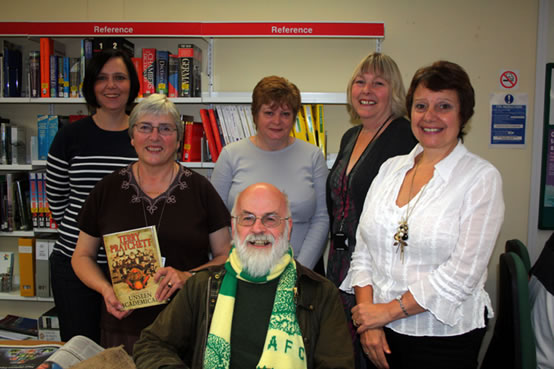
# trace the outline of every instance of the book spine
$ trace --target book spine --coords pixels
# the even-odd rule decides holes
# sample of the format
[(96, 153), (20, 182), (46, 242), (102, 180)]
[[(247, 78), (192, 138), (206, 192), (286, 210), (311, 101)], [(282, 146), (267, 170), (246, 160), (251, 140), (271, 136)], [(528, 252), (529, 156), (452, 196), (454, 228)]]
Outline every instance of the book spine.
[(50, 56), (52, 52), (53, 48), (53, 41), (49, 38), (40, 38), (40, 59), (41, 81), (41, 97), (50, 97)]
[(20, 218), (21, 224), (20, 229), (25, 231), (32, 230), (32, 218), (30, 208), (30, 193), (28, 177), (29, 176), (25, 175), (20, 177), (16, 182), (17, 200), (20, 214)]
[(59, 120), (57, 115), (49, 115), (48, 118), (48, 132), (47, 137), (48, 135), (47, 148), (48, 146), (47, 151), (49, 151), (49, 149), (54, 138), (57, 133), (59, 126)]
[(45, 192), (45, 183), (44, 179), (45, 173), (41, 172), (37, 172), (37, 186), (38, 208), (38, 228), (45, 228), (45, 209), (44, 204)]
[(317, 128), (317, 142), (318, 146), (322, 151), (325, 158), (326, 158), (326, 143), (325, 136), (324, 113), (324, 104), (315, 104), (315, 124)]
[(30, 172), (29, 175), (30, 200), (31, 208), (31, 215), (33, 228), (38, 228), (38, 203), (37, 180), (37, 176), (35, 172)]
[(192, 141), (193, 122), (185, 122), (184, 134), (183, 147), (183, 153), (181, 159), (182, 162), (190, 162), (190, 155), (191, 151)]
[(1, 231), (6, 232), (8, 231), (7, 204), (7, 178), (6, 174), (0, 174), (0, 219), (0, 227)]
[(45, 239), (36, 239), (36, 250), (35, 254), (36, 268), (35, 278), (36, 292), (36, 296), (41, 297), (49, 297), (50, 295), (49, 265), (49, 240)]
[(216, 105), (216, 109), (215, 111), (217, 116), (217, 120), (219, 123), (220, 129), (222, 133), (224, 138), (222, 142), (222, 146), (226, 146), (224, 145), (233, 142), (231, 135), (227, 126), (223, 112), (223, 106), (221, 105)]
[(207, 109), (200, 109), (200, 113), (201, 119), (206, 137), (211, 158), (213, 162), (216, 162), (218, 158), (218, 153), (213, 132), (212, 133), (212, 128), (209, 116)]
[(137, 57), (133, 57), (132, 60), (133, 63), (138, 77), (139, 77), (139, 91), (138, 96), (139, 98), (143, 97), (144, 91), (143, 73), (143, 69), (142, 58)]
[(92, 39), (82, 39), (81, 41), (80, 70), (80, 74), (79, 97), (83, 97), (82, 91), (84, 79), (86, 71), (86, 68), (90, 59), (92, 58)]
[(208, 114), (210, 122), (212, 128), (212, 132), (215, 141), (218, 154), (218, 155), (221, 153), (223, 136), (222, 137), (221, 131), (218, 125), (214, 110), (212, 109), (208, 109)]
[(0, 288), (0, 292), (11, 292), (13, 284), (13, 272), (14, 256), (12, 252), (1, 251), (0, 254), (0, 275), (1, 281)]
[(171, 54), (169, 55), (168, 82), (168, 97), (178, 97), (179, 85), (178, 87), (179, 77), (179, 59), (177, 55)]
[(197, 46), (193, 44), (194, 53), (193, 62), (194, 60), (193, 69), (193, 97), (201, 97), (201, 82), (202, 60), (202, 50)]
[(168, 91), (169, 57), (169, 52), (165, 51), (158, 50), (156, 53), (156, 78), (155, 76), (156, 84), (156, 92), (163, 94), (168, 95)]
[(25, 137), (25, 128), (18, 126), (11, 126), (10, 132), (11, 138), (10, 136), (11, 152), (11, 164), (24, 164), (26, 159), (25, 145), (26, 140)]
[(30, 297), (35, 296), (35, 238), (19, 238), (18, 242), (19, 262), (20, 284), (20, 296)]
[(8, 223), (7, 230), (9, 232), (14, 232), (14, 192), (13, 173), (6, 173), (6, 205), (7, 225)]
[(143, 70), (143, 75), (142, 75), (144, 91), (143, 92), (143, 96), (147, 96), (151, 94), (155, 93), (155, 67), (156, 49), (152, 48), (143, 48), (142, 52)]
[(29, 54), (29, 61), (30, 83), (30, 97), (37, 98), (41, 96), (40, 91), (40, 78), (41, 74), (40, 69), (40, 51), (31, 51)]
[(79, 97), (80, 75), (80, 58), (70, 58), (70, 81), (69, 79), (70, 97), (75, 98)]
[(62, 72), (63, 80), (63, 97), (65, 98), (69, 98), (70, 94), (70, 58), (68, 57), (63, 57), (63, 74)]
[(0, 125), (0, 164), (11, 164), (11, 143), (10, 141), (11, 137), (10, 126), (8, 123), (2, 122)]
[(57, 85), (57, 92), (58, 90), (57, 96), (61, 98), (65, 97), (64, 96), (64, 57), (62, 56), (58, 56), (57, 59), (57, 66), (58, 66), (57, 70), (58, 74)]
[(9, 92), (9, 58), (8, 51), (5, 47), (2, 51), (3, 53), (3, 62), (1, 66), (0, 67), (2, 69), (4, 77), (0, 88), (2, 91), (2, 95), (5, 97), (10, 97)]
[(48, 115), (38, 115), (37, 119), (38, 145), (38, 160), (46, 160), (47, 158), (49, 148), (48, 143)]
[(53, 97), (57, 97), (58, 86), (58, 57), (55, 55), (50, 55), (50, 81), (50, 85), (49, 83), (50, 89), (50, 96)]
[(304, 115), (306, 123), (306, 129), (308, 138), (308, 142), (314, 145), (318, 145), (316, 143), (316, 130), (314, 120), (313, 118), (312, 107), (310, 104), (307, 104), (302, 106), (303, 107)]
[(14, 48), (4, 47), (4, 80), (3, 84), (5, 97), (21, 97), (22, 74), (22, 70), (23, 68), (22, 64), (21, 51)]
[(4, 67), (3, 69), (4, 58), (3, 54), (0, 54), (0, 97), (4, 97), (4, 87), (3, 89), (4, 83)]
[(194, 52), (193, 48), (186, 44), (181, 44), (183, 45), (179, 45), (178, 52), (179, 62), (179, 97), (193, 97), (193, 83), (192, 79), (193, 61)]

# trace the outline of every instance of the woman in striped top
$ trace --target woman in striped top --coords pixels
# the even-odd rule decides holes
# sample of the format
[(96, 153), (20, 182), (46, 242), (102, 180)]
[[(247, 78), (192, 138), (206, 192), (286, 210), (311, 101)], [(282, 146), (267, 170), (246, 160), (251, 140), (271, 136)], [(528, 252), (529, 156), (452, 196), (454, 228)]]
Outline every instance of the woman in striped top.
[[(54, 299), (60, 322), (61, 338), (65, 342), (75, 335), (84, 335), (98, 342), (100, 338), (99, 326), (102, 296), (85, 286), (74, 273), (71, 266), (71, 259), (79, 234), (77, 216), (90, 191), (99, 180), (116, 169), (123, 167), (136, 160), (136, 153), (128, 136), (129, 118), (128, 113), (139, 91), (139, 79), (130, 57), (120, 50), (107, 50), (95, 55), (87, 66), (85, 77), (83, 83), (83, 94), (88, 105), (95, 110), (93, 114), (60, 130), (51, 145), (47, 161), (47, 174), (46, 191), (49, 205), (53, 218), (59, 226), (58, 236), (50, 261), (51, 282)], [(105, 263), (106, 259), (103, 249), (98, 256), (98, 261)]]

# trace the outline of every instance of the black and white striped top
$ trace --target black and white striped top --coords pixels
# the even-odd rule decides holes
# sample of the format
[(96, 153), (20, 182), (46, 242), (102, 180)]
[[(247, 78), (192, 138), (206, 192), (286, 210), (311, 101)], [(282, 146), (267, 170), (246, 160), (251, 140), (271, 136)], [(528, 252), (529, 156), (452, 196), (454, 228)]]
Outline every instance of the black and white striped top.
[[(47, 160), (47, 166), (46, 193), (52, 216), (59, 226), (57, 239), (53, 250), (70, 258), (73, 254), (79, 233), (77, 218), (80, 210), (90, 192), (98, 181), (115, 170), (137, 160), (137, 156), (127, 131), (107, 131), (100, 129), (90, 116), (79, 121), (70, 124), (59, 130), (50, 148)], [(99, 249), (98, 262), (106, 262), (105, 251)]]

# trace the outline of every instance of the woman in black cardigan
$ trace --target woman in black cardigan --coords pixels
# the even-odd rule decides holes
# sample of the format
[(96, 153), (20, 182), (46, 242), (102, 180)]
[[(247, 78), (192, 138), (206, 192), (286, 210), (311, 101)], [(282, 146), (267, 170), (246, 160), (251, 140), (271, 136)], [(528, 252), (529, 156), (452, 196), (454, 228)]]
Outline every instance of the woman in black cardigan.
[[(342, 137), (338, 156), (327, 178), (327, 205), (330, 218), (331, 242), (327, 267), (327, 276), (338, 288), (344, 279), (350, 266), (351, 257), (355, 247), (358, 222), (367, 192), (382, 163), (391, 157), (409, 153), (417, 142), (412, 134), (409, 121), (405, 119), (405, 90), (400, 72), (395, 62), (389, 56), (379, 53), (371, 53), (361, 61), (354, 71), (347, 87), (348, 107), (352, 120), (361, 123), (349, 129)], [(351, 320), (351, 310), (356, 304), (354, 296), (341, 292), (341, 297), (350, 328), (355, 350), (357, 368), (371, 367), (361, 349), (358, 336)]]

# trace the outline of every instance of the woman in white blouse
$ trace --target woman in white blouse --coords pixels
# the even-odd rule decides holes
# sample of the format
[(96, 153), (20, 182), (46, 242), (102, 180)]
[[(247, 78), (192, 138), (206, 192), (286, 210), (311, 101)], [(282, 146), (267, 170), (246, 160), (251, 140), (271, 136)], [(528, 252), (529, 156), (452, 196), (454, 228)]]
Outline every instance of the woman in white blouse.
[(352, 310), (352, 318), (358, 328), (364, 351), (377, 368), (476, 368), (479, 349), (486, 329), (486, 320), (493, 315), (490, 300), (484, 289), (487, 273), (487, 265), (503, 221), (504, 211), (501, 175), (489, 162), (469, 152), (463, 144), (464, 127), (473, 114), (474, 92), (466, 72), (455, 63), (439, 61), (416, 72), (406, 98), (413, 133), (419, 142), (410, 154), (393, 158), (384, 163), (368, 192), (357, 233), (357, 243), (349, 272), (340, 288), (356, 295), (357, 304)]

